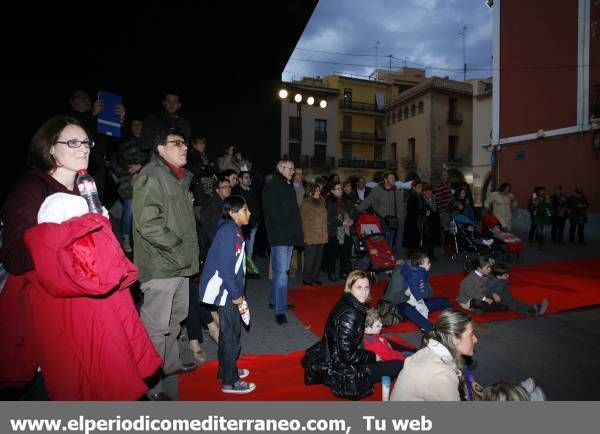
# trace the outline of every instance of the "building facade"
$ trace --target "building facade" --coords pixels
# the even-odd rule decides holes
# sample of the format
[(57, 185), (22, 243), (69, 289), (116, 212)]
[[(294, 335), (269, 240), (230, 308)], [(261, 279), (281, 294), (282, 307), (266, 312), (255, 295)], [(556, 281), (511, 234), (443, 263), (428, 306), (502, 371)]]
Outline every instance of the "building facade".
[(438, 77), (433, 77), (401, 93), (386, 106), (386, 128), (387, 146), (397, 167), (399, 178), (404, 179), (417, 176), (425, 180), (437, 181), (443, 168), (448, 170), (452, 181), (457, 182), (465, 180), (465, 175), (471, 175), (472, 130), (472, 87), (470, 83), (465, 83)]
[(524, 206), (533, 188), (540, 184), (550, 189), (560, 184), (568, 195), (577, 187), (582, 187), (594, 211), (600, 210), (600, 2), (596, 0), (580, 0), (539, 3), (514, 0), (496, 0), (493, 5), (494, 27), (494, 72), (492, 141), (497, 154), (499, 182), (511, 182), (520, 206)]
[(336, 170), (343, 179), (351, 176), (362, 175), (372, 179), (376, 172), (386, 168), (384, 117), (384, 111), (385, 103), (390, 94), (390, 86), (382, 81), (360, 79), (337, 75), (331, 75), (323, 77), (323, 82), (327, 87), (337, 89), (337, 103), (336, 148)]
[[(314, 173), (327, 173), (334, 170), (336, 153), (337, 113), (337, 97), (338, 93), (337, 89), (330, 89), (323, 85), (321, 81), (306, 78), (302, 81), (282, 83), (282, 88), (288, 92), (287, 97), (281, 99), (281, 155), (294, 161), (296, 165), (304, 168)], [(303, 97), (299, 102), (293, 100), (298, 93)], [(321, 100), (325, 100), (327, 104), (325, 108), (320, 107)], [(308, 99), (312, 97), (314, 101), (310, 105)]]

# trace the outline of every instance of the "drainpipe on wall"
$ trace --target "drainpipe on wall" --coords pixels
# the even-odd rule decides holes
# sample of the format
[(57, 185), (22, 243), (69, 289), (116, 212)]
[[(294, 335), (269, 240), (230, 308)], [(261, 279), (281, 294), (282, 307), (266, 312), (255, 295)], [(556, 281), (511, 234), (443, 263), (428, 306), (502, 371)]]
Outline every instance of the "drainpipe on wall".
[[(434, 112), (433, 107), (434, 101), (433, 94), (430, 93), (428, 105), (429, 125), (430, 126), (429, 130), (427, 148), (428, 161), (429, 169), (428, 167), (429, 175), (428, 177), (433, 186), (433, 172), (432, 167), (433, 149), (433, 145), (435, 138), (435, 131), (434, 118), (433, 114)], [(426, 173), (424, 177), (427, 178)]]

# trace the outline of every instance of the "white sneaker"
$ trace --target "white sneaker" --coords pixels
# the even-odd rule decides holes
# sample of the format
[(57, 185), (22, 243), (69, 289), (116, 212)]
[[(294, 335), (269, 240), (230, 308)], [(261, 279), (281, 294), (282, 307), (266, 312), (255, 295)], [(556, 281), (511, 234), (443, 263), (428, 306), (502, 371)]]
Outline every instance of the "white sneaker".
[(239, 380), (235, 384), (231, 385), (222, 385), (221, 390), (223, 393), (238, 394), (243, 394), (250, 393), (255, 390), (256, 386), (254, 383), (249, 383)]
[(549, 303), (547, 299), (543, 299), (537, 306), (536, 304), (537, 315), (543, 315), (546, 311), (549, 305)]

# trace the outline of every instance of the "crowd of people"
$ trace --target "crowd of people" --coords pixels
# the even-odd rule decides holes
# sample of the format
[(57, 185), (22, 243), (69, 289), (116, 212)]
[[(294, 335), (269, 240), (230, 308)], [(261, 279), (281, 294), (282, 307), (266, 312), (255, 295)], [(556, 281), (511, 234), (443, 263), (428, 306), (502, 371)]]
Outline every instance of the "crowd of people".
[[(470, 356), (476, 340), (468, 315), (451, 310), (448, 299), (435, 297), (427, 276), (437, 249), (447, 238), (452, 218), (459, 213), (475, 223), (476, 212), (468, 183), (452, 186), (445, 170), (436, 186), (422, 180), (398, 181), (393, 171), (385, 171), (378, 183), (358, 177), (342, 181), (336, 173), (306, 181), (303, 170), (287, 159), (278, 161), (273, 175), (261, 177), (236, 146), (228, 145), (215, 163), (208, 155), (206, 137), (192, 135), (191, 124), (180, 114), (181, 102), (177, 93), (164, 93), (161, 113), (126, 120), (125, 106), (115, 108), (129, 134), (122, 140), (95, 134), (97, 118), (104, 108), (101, 100), (93, 103), (85, 92), (78, 90), (69, 97), (70, 113), (49, 118), (32, 137), (28, 158), (28, 170), (16, 183), (1, 210), (3, 237), (0, 259), (9, 276), (0, 296), (0, 342), (5, 352), (0, 362), (0, 387), (18, 390), (33, 381), (52, 399), (131, 399), (170, 400), (164, 388), (164, 377), (180, 372), (190, 372), (207, 359), (202, 347), (204, 328), (218, 345), (219, 379), (223, 393), (250, 393), (257, 385), (242, 380), (251, 373), (235, 364), (240, 351), (240, 308), (246, 306), (244, 280), (260, 274), (252, 259), (257, 251), (270, 256), (271, 291), (270, 302), (277, 325), (287, 324), (289, 266), (301, 264), (303, 285), (321, 285), (320, 274), (324, 270), (330, 283), (345, 280), (344, 294), (329, 316), (323, 341), (334, 368), (323, 379), (337, 395), (357, 399), (369, 394), (382, 376), (400, 377), (391, 397), (404, 400), (417, 395), (413, 371), (430, 368), (449, 357), (455, 363), (443, 367), (447, 389), (431, 395), (435, 399), (454, 399), (463, 382), (461, 355)], [(379, 336), (382, 319), (369, 310), (370, 284), (367, 272), (355, 269), (353, 234), (359, 213), (367, 211), (377, 216), (384, 238), (395, 253), (405, 247), (409, 258), (398, 266), (399, 312), (426, 333), (426, 346), (415, 354)], [(488, 279), (492, 265), (481, 263), (461, 286), (458, 303), (479, 315), (501, 307), (532, 315), (544, 314), (548, 301), (531, 306), (514, 299), (506, 285), (508, 269), (496, 263), (495, 279)], [(541, 244), (550, 225), (553, 241), (562, 243), (565, 220), (571, 219), (570, 241), (577, 231), (581, 244), (588, 203), (579, 188), (567, 199), (558, 187), (549, 199), (539, 186), (531, 199), (532, 228)], [(47, 201), (63, 196), (53, 211), (73, 207), (69, 200), (80, 197), (75, 183), (79, 170), (91, 169), (105, 205), (121, 202), (119, 242), (105, 217), (78, 212), (47, 220)], [(507, 183), (490, 195), (486, 205), (506, 229), (511, 228), (511, 209), (517, 205)], [(182, 363), (177, 339), (185, 323), (196, 364)], [(137, 312), (128, 290), (137, 280), (143, 297)], [(430, 311), (445, 311), (434, 325), (429, 319)], [(91, 342), (99, 341), (103, 349), (91, 351)], [(124, 324), (122, 328), (114, 327), (114, 320)], [(97, 353), (107, 354), (98, 363)], [(121, 374), (106, 378), (117, 369)]]

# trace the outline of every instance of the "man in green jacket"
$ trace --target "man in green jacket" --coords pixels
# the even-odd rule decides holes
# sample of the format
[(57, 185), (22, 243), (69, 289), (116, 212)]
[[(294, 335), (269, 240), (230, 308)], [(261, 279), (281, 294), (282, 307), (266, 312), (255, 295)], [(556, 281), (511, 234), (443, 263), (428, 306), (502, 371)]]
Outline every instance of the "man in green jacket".
[(138, 277), (144, 297), (140, 313), (141, 318), (156, 349), (164, 361), (161, 378), (146, 394), (150, 400), (170, 400), (163, 390), (162, 377), (184, 370), (193, 370), (195, 365), (185, 369), (180, 361), (177, 340), (181, 323), (188, 316), (189, 296), (189, 285), (188, 278), (199, 272), (199, 250), (193, 208), (193, 196), (189, 190), (192, 174), (184, 169), (187, 162), (187, 144), (182, 133), (172, 130), (163, 130), (156, 135), (154, 151), (150, 161), (141, 171), (133, 187), (133, 219), (134, 261), (139, 270)]

